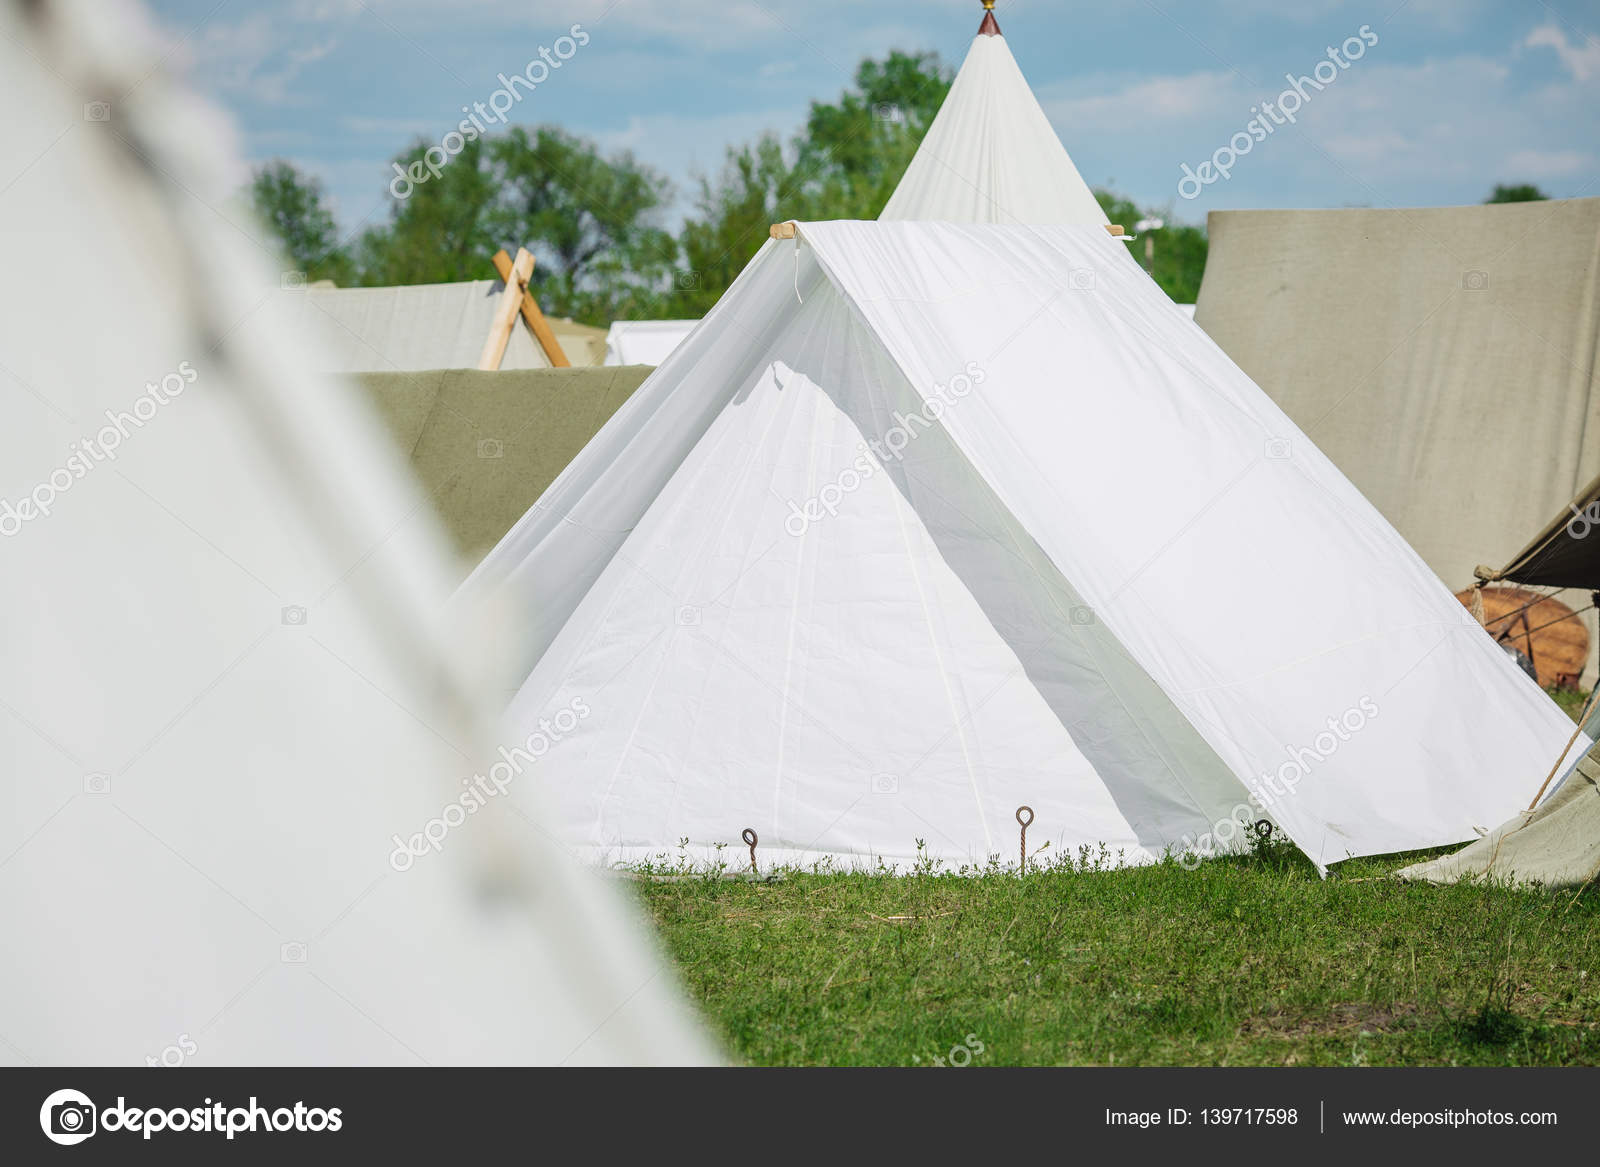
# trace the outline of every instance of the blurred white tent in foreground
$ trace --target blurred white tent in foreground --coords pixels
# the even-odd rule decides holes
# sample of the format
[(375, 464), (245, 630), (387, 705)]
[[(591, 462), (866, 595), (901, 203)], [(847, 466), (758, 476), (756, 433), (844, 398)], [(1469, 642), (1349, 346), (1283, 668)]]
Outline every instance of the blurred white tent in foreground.
[[(511, 810), (493, 785), (473, 815), (449, 811), (495, 739), (472, 682), (451, 664), (435, 614), (447, 575), (428, 506), (403, 480), (348, 389), (307, 371), (314, 361), (255, 312), (278, 288), (247, 221), (227, 204), (226, 127), (208, 109), (165, 84), (141, 15), (118, 3), (0, 4), (0, 72), (7, 87), (0, 169), (0, 399), (0, 599), (10, 615), (0, 654), (0, 935), (0, 1062), (140, 1064), (177, 1046), (195, 1063), (702, 1063), (712, 1053), (622, 907), (550, 845), (531, 802)], [(434, 819), (442, 851), (396, 851)]]
[(679, 350), (638, 389), (483, 563), (462, 596), (516, 592), (533, 634), (512, 717), (528, 729), (580, 699), (591, 715), (552, 751), (549, 792), (565, 838), (598, 858), (638, 860), (685, 839), (705, 859), (755, 827), (768, 861), (908, 864), (926, 856), (953, 865), (1015, 855), (1018, 805), (1035, 810), (1029, 843), (1071, 853), (1102, 844), (1131, 863), (1238, 837), (1236, 818), (1272, 818), (1317, 864), (1461, 841), (1511, 815), (1564, 745), (1571, 722), (1497, 646), (1386, 521), (1247, 376), (1171, 302), (1102, 226), (839, 221), (782, 228)]

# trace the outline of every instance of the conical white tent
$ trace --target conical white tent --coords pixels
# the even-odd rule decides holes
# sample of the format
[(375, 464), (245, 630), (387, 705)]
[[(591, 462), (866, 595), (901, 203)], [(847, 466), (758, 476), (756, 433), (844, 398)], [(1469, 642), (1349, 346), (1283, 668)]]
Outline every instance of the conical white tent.
[(583, 726), (554, 749), (544, 772), (562, 838), (592, 859), (635, 860), (664, 851), (708, 858), (753, 827), (766, 860), (862, 863), (929, 857), (955, 864), (1016, 853), (1018, 805), (1034, 810), (1029, 846), (1105, 848), (1129, 863), (1230, 842), (1240, 819), (1273, 818), (1318, 863), (1464, 840), (1508, 815), (1528, 788), (1506, 779), (1558, 753), (1571, 724), (1481, 630), (1391, 527), (1268, 399), (1160, 291), (1102, 228), (839, 222), (800, 225), (795, 242), (770, 241), (690, 339), (643, 385), (484, 563), (467, 596), (509, 587), (533, 624), (527, 671), (510, 711), (525, 730), (581, 706)]
[(0, 67), (9, 97), (0, 124), (0, 305), (0, 599), (9, 614), (0, 650), (0, 916), (0, 1064), (410, 1064), (706, 1061), (711, 1054), (651, 952), (618, 907), (546, 841), (542, 816), (508, 814), (494, 786), (467, 810), (468, 781), (498, 737), (469, 676), (454, 666), (437, 613), (448, 568), (424, 500), (405, 483), (351, 389), (314, 372), (318, 356), (259, 312), (279, 282), (232, 213), (221, 120), (160, 78), (160, 46), (123, 4), (0, 4)]
[[(1043, 112), (990, 12), (986, 16), (940, 109), (879, 219), (1021, 224), (1034, 223), (1105, 224), (1109, 221)], [(611, 330), (620, 342), (608, 348), (607, 363), (660, 363), (687, 335), (697, 321), (618, 323)], [(612, 348), (622, 350), (621, 334), (631, 328), (651, 333), (659, 348), (640, 347), (636, 354), (612, 359)]]
[(991, 12), (986, 17), (941, 107), (899, 184), (880, 215), (880, 219), (1022, 224), (1033, 223), (1106, 224), (1106, 216), (1059, 139), (1018, 66)]

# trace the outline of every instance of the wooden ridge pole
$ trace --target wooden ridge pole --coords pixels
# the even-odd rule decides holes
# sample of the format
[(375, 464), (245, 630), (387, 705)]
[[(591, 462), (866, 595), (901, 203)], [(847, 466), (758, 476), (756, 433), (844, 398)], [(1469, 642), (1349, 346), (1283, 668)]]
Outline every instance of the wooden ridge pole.
[(519, 303), (525, 298), (526, 285), (534, 267), (534, 257), (525, 249), (521, 249), (505, 277), (505, 288), (496, 307), (490, 330), (483, 347), (477, 366), (478, 370), (491, 371), (499, 369), (517, 317)]
[[(525, 278), (523, 284), (524, 293), (520, 302), (521, 315), (543, 350), (552, 367), (570, 367), (570, 362), (542, 312), (532, 292), (527, 290)], [(501, 279), (510, 285), (513, 262), (511, 258), (504, 250), (499, 250), (493, 258), (494, 265)], [(519, 251), (519, 257), (526, 251)]]

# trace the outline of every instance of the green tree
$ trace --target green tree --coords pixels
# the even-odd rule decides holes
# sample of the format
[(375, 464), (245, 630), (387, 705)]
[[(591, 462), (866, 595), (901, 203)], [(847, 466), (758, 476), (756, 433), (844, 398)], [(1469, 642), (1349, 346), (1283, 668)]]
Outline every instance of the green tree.
[(1175, 223), (1170, 219), (1170, 210), (1142, 210), (1129, 200), (1106, 190), (1095, 190), (1095, 195), (1111, 223), (1123, 225), (1131, 234), (1140, 219), (1161, 218), (1166, 222), (1162, 228), (1147, 232), (1140, 239), (1128, 244), (1142, 267), (1145, 263), (1146, 241), (1152, 245), (1153, 260), (1150, 271), (1152, 278), (1176, 303), (1191, 304), (1196, 302), (1208, 252), (1208, 240), (1203, 228)]
[(1490, 196), (1484, 200), (1484, 204), (1495, 204), (1546, 200), (1550, 197), (1533, 184), (1518, 184), (1512, 185), (1496, 184)]
[(698, 216), (686, 222), (680, 235), (684, 266), (675, 276), (673, 287), (663, 309), (669, 317), (701, 317), (715, 304), (768, 235), (770, 224), (781, 219), (807, 217), (797, 209), (803, 204), (798, 192), (801, 177), (786, 159), (783, 147), (776, 135), (768, 133), (753, 145), (730, 149), (726, 165), (716, 185), (703, 178), (697, 201)]
[(519, 126), (491, 142), (492, 169), (501, 190), (501, 201), (491, 220), (496, 235), (508, 251), (525, 244), (537, 255), (534, 282), (545, 310), (603, 324), (617, 317), (657, 312), (678, 248), (661, 221), (672, 190), (666, 179), (625, 151), (605, 158), (593, 143), (553, 127), (538, 127), (531, 135)]
[(537, 258), (533, 283), (545, 311), (603, 324), (619, 316), (657, 316), (676, 252), (676, 243), (657, 221), (671, 194), (666, 180), (627, 154), (603, 157), (595, 144), (550, 126), (471, 141), (441, 166), (426, 169), (427, 142), (419, 141), (393, 161), (412, 178), (402, 198), (391, 189), (390, 221), (363, 233), (355, 251), (361, 282), (370, 285), (413, 284), (490, 278), (494, 252), (527, 247)]
[(375, 286), (444, 282), (493, 278), (492, 257), (498, 246), (493, 231), (494, 212), (499, 194), (498, 178), (490, 171), (482, 139), (467, 143), (459, 153), (434, 172), (426, 170), (423, 157), (430, 144), (420, 140), (393, 161), (414, 178), (402, 199), (391, 193), (390, 222), (364, 232), (355, 249), (362, 284)]
[(835, 104), (812, 102), (805, 129), (796, 139), (796, 170), (803, 179), (799, 185), (815, 218), (876, 219), (895, 189), (949, 91), (952, 77), (935, 52), (909, 54), (894, 50), (882, 61), (867, 59), (857, 69), (854, 88), (846, 91)]
[(351, 258), (340, 243), (336, 220), (326, 205), (323, 185), (314, 177), (305, 174), (288, 161), (277, 158), (255, 169), (247, 192), (251, 208), (280, 249), (282, 259), (292, 270), (303, 271), (309, 280), (330, 279), (342, 284), (349, 281), (353, 273)]
[(867, 59), (858, 68), (853, 85), (834, 103), (812, 102), (805, 126), (787, 146), (770, 132), (752, 144), (731, 148), (717, 179), (701, 178), (695, 213), (679, 233), (684, 265), (661, 308), (673, 316), (700, 316), (716, 302), (767, 237), (770, 223), (787, 219), (876, 218), (894, 190), (948, 92), (951, 76), (936, 54), (893, 52), (881, 61)]

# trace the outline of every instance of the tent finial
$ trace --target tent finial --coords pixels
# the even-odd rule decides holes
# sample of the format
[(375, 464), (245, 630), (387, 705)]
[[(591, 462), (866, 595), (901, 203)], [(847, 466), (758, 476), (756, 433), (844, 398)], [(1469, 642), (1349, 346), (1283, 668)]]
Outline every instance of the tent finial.
[(985, 15), (978, 31), (978, 35), (997, 36), (1001, 35), (1000, 29), (993, 13), (995, 0), (983, 0), (983, 7), (985, 11)]

